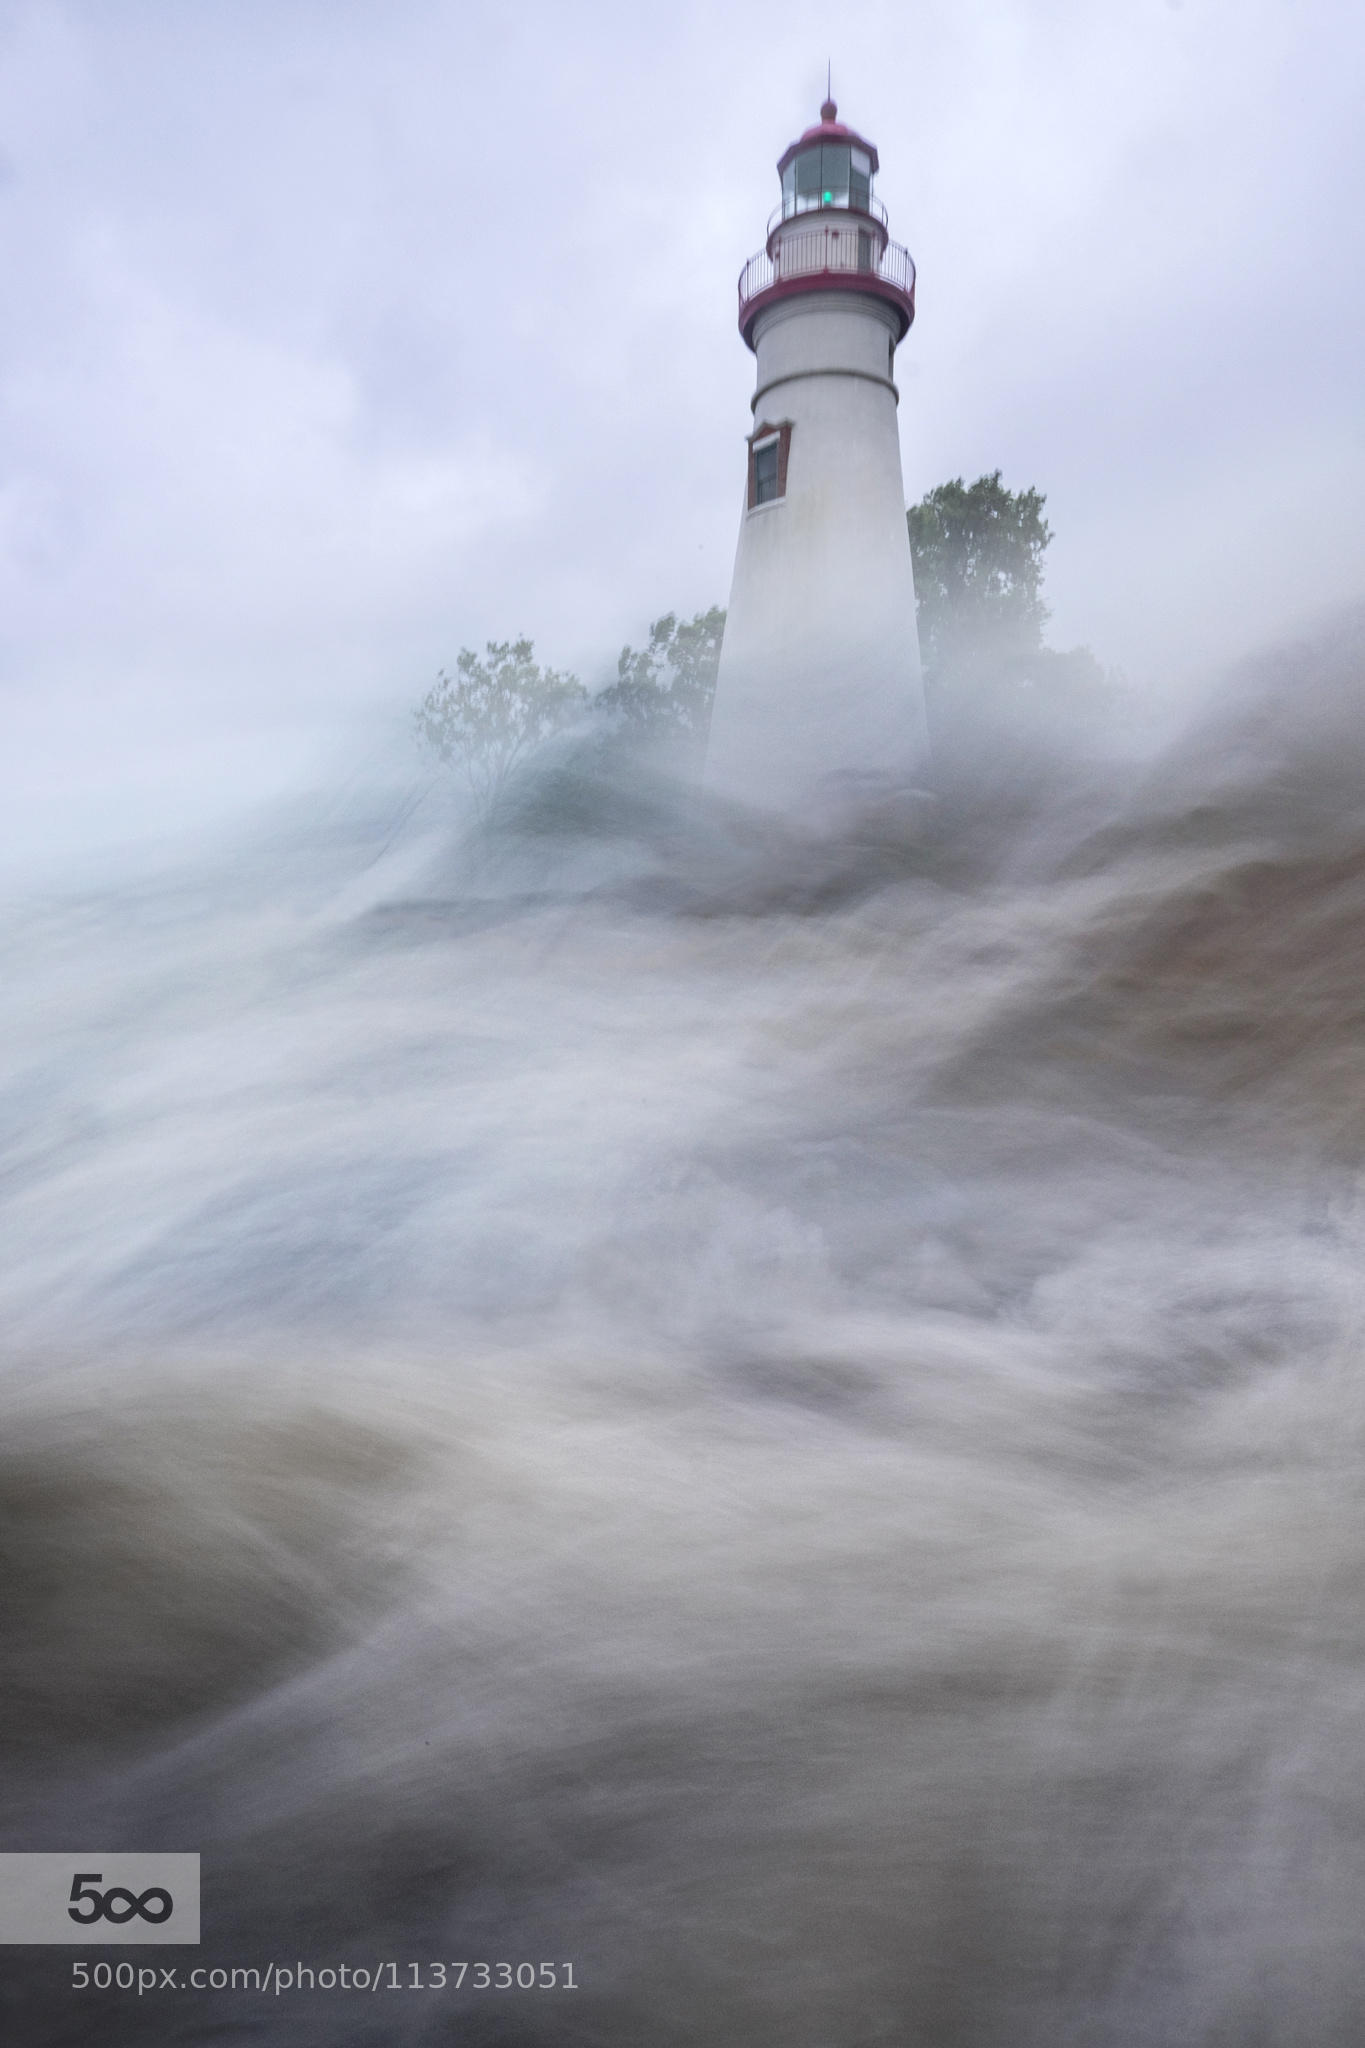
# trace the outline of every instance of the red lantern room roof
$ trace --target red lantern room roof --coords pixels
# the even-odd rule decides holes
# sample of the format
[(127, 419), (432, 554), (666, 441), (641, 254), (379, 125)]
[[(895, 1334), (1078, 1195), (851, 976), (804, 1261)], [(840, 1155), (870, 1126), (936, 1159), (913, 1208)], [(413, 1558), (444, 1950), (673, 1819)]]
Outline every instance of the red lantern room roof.
[(788, 165), (799, 153), (812, 146), (826, 141), (848, 144), (866, 151), (871, 159), (871, 172), (874, 176), (879, 170), (878, 154), (874, 145), (837, 120), (837, 104), (831, 99), (826, 99), (820, 110), (821, 118), (819, 124), (811, 127), (786, 149), (777, 165), (779, 175), (784, 173)]

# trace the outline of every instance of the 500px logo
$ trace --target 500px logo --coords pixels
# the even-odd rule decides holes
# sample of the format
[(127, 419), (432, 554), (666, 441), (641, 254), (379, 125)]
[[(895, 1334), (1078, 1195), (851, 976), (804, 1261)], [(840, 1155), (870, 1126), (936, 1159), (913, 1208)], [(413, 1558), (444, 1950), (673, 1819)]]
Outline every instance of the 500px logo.
[(88, 1888), (103, 1883), (103, 1872), (78, 1872), (74, 1875), (70, 1895), (71, 1901), (80, 1901), (91, 1909), (83, 1912), (76, 1904), (68, 1905), (67, 1912), (72, 1920), (88, 1926), (101, 1919), (118, 1924), (126, 1923), (136, 1915), (159, 1926), (170, 1918), (173, 1911), (173, 1897), (164, 1887), (150, 1887), (139, 1896), (122, 1886), (113, 1886), (103, 1894)]
[(79, 1850), (0, 1853), (0, 1944), (197, 1945), (200, 1938), (200, 1858), (198, 1853)]

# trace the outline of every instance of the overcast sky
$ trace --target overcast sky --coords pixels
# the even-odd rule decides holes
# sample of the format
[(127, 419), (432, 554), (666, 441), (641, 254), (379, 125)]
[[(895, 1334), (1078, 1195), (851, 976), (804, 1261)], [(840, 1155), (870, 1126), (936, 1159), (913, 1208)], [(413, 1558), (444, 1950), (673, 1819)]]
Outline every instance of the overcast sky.
[(658, 613), (726, 601), (738, 513), (752, 361), (735, 331), (735, 281), (777, 198), (776, 157), (817, 114), (828, 56), (841, 116), (877, 143), (892, 231), (919, 263), (919, 319), (898, 357), (906, 494), (992, 468), (1048, 494), (1053, 643), (1084, 642), (1152, 689), (1183, 689), (1235, 654), (1365, 591), (1362, 212), (1365, 208), (1364, 11), (1349, 0), (963, 0), (942, 7), (768, 0), (674, 6), (458, 4), (429, 0), (0, 0), (0, 716), (0, 846), (13, 852), (211, 814), (282, 787), (401, 716), (460, 645), (528, 632), (542, 656), (599, 681)]

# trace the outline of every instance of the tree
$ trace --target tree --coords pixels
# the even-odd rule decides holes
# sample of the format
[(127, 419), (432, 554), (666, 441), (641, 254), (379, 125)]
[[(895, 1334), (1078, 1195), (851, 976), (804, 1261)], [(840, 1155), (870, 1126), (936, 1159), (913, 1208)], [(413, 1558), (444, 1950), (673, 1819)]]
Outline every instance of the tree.
[(443, 671), (414, 714), (414, 726), (421, 750), (445, 765), (460, 764), (483, 814), (490, 812), (515, 765), (532, 749), (565, 725), (587, 700), (587, 692), (573, 675), (538, 666), (533, 659), (533, 643), (528, 639), (486, 645), (486, 660), (463, 648), (457, 658), (454, 678)]
[(617, 681), (600, 693), (595, 706), (632, 740), (680, 738), (700, 747), (708, 732), (726, 616), (724, 609), (715, 607), (684, 622), (671, 612), (650, 625), (648, 646), (640, 650), (624, 647), (617, 662)]
[(1041, 715), (1076, 731), (1110, 716), (1121, 688), (1120, 677), (1105, 669), (1088, 647), (1054, 650), (1042, 641), (1049, 610), (1041, 595), (1043, 557), (1053, 535), (1043, 513), (1046, 499), (1037, 489), (1009, 492), (998, 470), (967, 486), (960, 477), (937, 487), (906, 512), (916, 587), (918, 632), (930, 715), (937, 739), (953, 738), (984, 712), (1028, 723)]
[(1045, 497), (1034, 488), (1015, 493), (1005, 489), (999, 470), (966, 486), (961, 477), (936, 488), (906, 512), (916, 585), (920, 648), (927, 675), (936, 679), (946, 672), (995, 664), (1040, 650), (1048, 609), (1041, 599), (1042, 558), (1052, 536), (1043, 514)]

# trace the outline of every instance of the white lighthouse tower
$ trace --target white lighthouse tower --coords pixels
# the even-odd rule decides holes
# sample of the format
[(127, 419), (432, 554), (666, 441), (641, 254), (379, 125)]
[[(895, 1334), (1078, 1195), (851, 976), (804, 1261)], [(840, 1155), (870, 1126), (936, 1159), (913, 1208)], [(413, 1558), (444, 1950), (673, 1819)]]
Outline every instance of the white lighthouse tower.
[(895, 353), (914, 319), (915, 268), (906, 250), (889, 239), (885, 210), (873, 194), (878, 151), (837, 119), (837, 106), (827, 98), (819, 121), (780, 157), (781, 201), (770, 221), (766, 247), (746, 264), (739, 280), (739, 326), (758, 363), (745, 494), (705, 770), (708, 787), (752, 805), (818, 817), (879, 789), (912, 782), (928, 748), (898, 434)]

